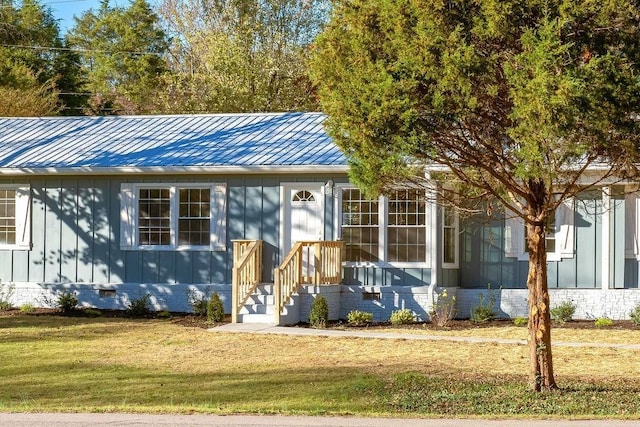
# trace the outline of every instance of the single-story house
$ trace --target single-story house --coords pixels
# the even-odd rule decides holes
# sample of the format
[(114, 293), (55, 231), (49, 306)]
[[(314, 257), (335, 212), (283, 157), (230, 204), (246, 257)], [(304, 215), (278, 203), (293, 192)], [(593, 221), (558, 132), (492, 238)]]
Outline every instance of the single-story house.
[[(528, 267), (523, 224), (499, 214), (462, 219), (438, 206), (419, 188), (407, 188), (370, 201), (349, 181), (347, 161), (323, 129), (324, 116), (318, 112), (269, 114), (15, 118), (0, 118), (0, 291), (14, 304), (49, 305), (60, 291), (76, 293), (81, 306), (123, 310), (131, 300), (148, 294), (155, 310), (190, 311), (189, 298), (217, 291), (235, 320), (273, 322), (290, 323), (306, 319), (314, 296), (321, 294), (328, 298), (331, 318), (344, 318), (354, 308), (374, 313), (376, 319), (385, 321), (394, 310), (408, 308), (425, 321), (442, 290), (456, 299), (458, 317), (468, 317), (480, 294), (491, 293), (501, 316), (526, 316), (526, 276)], [(589, 190), (557, 211), (553, 232), (548, 236), (549, 282), (552, 305), (573, 300), (578, 318), (626, 318), (640, 300), (638, 199), (613, 186)]]

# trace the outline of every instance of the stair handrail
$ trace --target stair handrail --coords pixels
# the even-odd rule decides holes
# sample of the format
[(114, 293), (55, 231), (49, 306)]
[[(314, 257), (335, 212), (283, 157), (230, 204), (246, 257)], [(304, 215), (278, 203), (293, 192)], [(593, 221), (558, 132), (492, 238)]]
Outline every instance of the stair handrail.
[(261, 282), (262, 280), (262, 240), (233, 240), (233, 258), (232, 281), (232, 323), (237, 323), (239, 311)]
[[(342, 258), (344, 242), (340, 241), (297, 241), (280, 265), (274, 269), (274, 288), (275, 318), (276, 324), (280, 324), (280, 318), (283, 309), (291, 297), (303, 283), (317, 285), (342, 282)], [(312, 268), (307, 268), (307, 275), (303, 274), (303, 261), (305, 249), (307, 253), (307, 258)], [(311, 256), (310, 248), (313, 248), (313, 256)], [(308, 273), (313, 270), (313, 275)]]

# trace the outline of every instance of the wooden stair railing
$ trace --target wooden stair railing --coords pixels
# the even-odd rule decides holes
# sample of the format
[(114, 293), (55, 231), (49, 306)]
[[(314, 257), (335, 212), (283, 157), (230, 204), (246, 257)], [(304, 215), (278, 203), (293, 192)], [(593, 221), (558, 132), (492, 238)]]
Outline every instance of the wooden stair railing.
[(325, 284), (340, 283), (342, 279), (342, 257), (344, 242), (340, 241), (302, 241), (295, 244), (280, 266), (274, 269), (275, 323), (280, 324), (282, 310), (289, 300), (302, 284), (320, 285)]
[(262, 240), (233, 240), (233, 259), (232, 282), (232, 322), (237, 324), (239, 311), (248, 299), (253, 293), (262, 280)]

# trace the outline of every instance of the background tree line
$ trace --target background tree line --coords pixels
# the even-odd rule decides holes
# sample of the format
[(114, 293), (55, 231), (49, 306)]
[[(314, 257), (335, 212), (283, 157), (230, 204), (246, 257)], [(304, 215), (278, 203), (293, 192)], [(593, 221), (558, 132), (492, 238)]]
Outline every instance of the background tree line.
[(310, 111), (319, 108), (307, 71), (307, 60), (312, 42), (328, 18), (329, 0), (163, 0), (155, 9), (145, 0), (132, 0), (127, 7), (115, 7), (105, 0), (97, 10), (90, 9), (75, 19), (75, 25), (63, 35), (49, 8), (37, 0), (2, 1), (0, 9), (0, 116), (82, 115), (292, 111)]

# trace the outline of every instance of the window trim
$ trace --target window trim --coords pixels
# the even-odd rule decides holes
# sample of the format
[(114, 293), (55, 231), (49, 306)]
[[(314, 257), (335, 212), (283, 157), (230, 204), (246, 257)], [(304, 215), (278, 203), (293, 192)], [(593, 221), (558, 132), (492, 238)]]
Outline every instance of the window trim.
[(14, 244), (0, 244), (0, 250), (32, 250), (31, 234), (32, 204), (32, 199), (31, 186), (28, 184), (0, 184), (0, 188), (4, 190), (15, 190), (15, 217), (14, 215), (16, 239)]
[[(575, 208), (574, 199), (570, 198), (559, 205), (555, 213), (555, 252), (547, 252), (547, 261), (561, 261), (562, 259), (573, 258), (575, 254), (575, 245), (574, 241), (575, 231), (574, 223), (575, 219)], [(529, 261), (529, 254), (526, 250), (525, 243), (525, 229), (524, 220), (508, 210), (505, 214), (504, 236), (505, 246), (505, 257), (509, 257), (516, 258), (520, 261)]]
[[(165, 251), (226, 251), (226, 184), (211, 182), (190, 182), (188, 183), (121, 183), (121, 197), (120, 246), (122, 250)], [(179, 189), (187, 188), (210, 188), (210, 245), (178, 245), (177, 240), (179, 217)], [(141, 189), (168, 189), (170, 193), (170, 221), (171, 245), (140, 245), (139, 240), (139, 193)]]
[[(389, 223), (388, 218), (388, 199), (385, 195), (378, 198), (378, 230), (379, 236), (378, 255), (379, 261), (346, 261), (342, 263), (346, 267), (368, 267), (391, 268), (431, 268), (431, 253), (432, 249), (430, 227), (431, 222), (430, 219), (431, 211), (429, 207), (429, 202), (427, 198), (426, 190), (424, 190), (426, 203), (424, 231), (425, 235), (425, 257), (424, 261), (411, 262), (405, 261), (388, 261), (388, 235), (387, 231)], [(359, 189), (351, 184), (336, 184), (336, 190), (334, 195), (335, 203), (335, 219), (334, 223), (336, 228), (335, 232), (338, 239), (342, 239), (342, 191), (348, 189)]]
[[(459, 235), (460, 235), (459, 228), (459, 214), (457, 210), (453, 208), (445, 206), (441, 206), (442, 221), (441, 222), (441, 243), (442, 269), (459, 269), (460, 250)], [(454, 263), (449, 263), (445, 262), (445, 230), (447, 227), (445, 223), (446, 213), (446, 209), (451, 209), (453, 217), (453, 226), (448, 227), (454, 229)]]
[(638, 232), (640, 231), (640, 199), (637, 192), (633, 192), (625, 194), (625, 259), (634, 259), (640, 262), (640, 249)]

